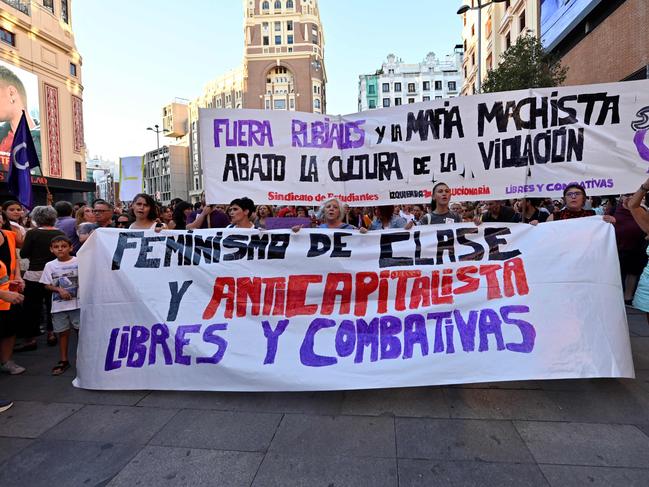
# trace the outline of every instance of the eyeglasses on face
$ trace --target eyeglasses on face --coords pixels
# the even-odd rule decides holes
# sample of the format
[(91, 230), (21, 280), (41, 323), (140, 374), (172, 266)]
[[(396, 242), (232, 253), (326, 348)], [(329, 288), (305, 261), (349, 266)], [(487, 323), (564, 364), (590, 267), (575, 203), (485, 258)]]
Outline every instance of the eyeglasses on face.
[(566, 193), (566, 197), (567, 197), (575, 198), (580, 196), (584, 193), (577, 191), (573, 192), (570, 192)]

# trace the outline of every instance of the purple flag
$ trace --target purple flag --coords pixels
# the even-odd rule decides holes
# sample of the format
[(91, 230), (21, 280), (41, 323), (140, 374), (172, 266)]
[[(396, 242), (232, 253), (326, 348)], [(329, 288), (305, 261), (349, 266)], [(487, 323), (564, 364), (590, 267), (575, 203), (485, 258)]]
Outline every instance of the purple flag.
[(8, 186), (9, 190), (21, 204), (31, 210), (33, 206), (33, 200), (30, 169), (39, 167), (39, 160), (28, 124), (24, 110), (14, 136), (11, 151), (8, 179)]

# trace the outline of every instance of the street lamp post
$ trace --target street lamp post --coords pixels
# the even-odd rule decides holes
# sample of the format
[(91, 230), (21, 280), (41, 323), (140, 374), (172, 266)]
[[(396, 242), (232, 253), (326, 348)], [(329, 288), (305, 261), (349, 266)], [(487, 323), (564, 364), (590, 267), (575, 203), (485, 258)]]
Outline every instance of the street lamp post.
[[(157, 147), (157, 152), (158, 160), (161, 161), (159, 137), (160, 133), (164, 133), (170, 131), (166, 129), (160, 129), (159, 125), (155, 123), (154, 128), (150, 127), (146, 127), (148, 131), (152, 131), (156, 133)], [(155, 194), (153, 196), (157, 201), (157, 198)]]
[(478, 62), (477, 85), (477, 92), (479, 93), (481, 89), (482, 58), (481, 60), (482, 51), (481, 53), (482, 39), (481, 33), (482, 27), (482, 17), (481, 13), (483, 8), (488, 6), (494, 3), (501, 3), (507, 0), (492, 0), (486, 3), (482, 3), (482, 0), (477, 0), (477, 4), (474, 8), (468, 5), (463, 5), (458, 9), (457, 14), (462, 15), (471, 10), (477, 10), (478, 14), (478, 57), (477, 55)]

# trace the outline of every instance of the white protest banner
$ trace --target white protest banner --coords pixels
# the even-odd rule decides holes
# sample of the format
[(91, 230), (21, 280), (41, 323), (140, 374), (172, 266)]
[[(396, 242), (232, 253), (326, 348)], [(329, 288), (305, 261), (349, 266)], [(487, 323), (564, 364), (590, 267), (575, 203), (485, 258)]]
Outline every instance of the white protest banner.
[(584, 186), (590, 195), (632, 193), (645, 177), (649, 164), (649, 80), (620, 83), (515, 91), (439, 100), (370, 111), (340, 117), (284, 111), (205, 109), (200, 112), (200, 138), (207, 200), (211, 203), (227, 203), (236, 197), (248, 196), (259, 204), (315, 205), (332, 196), (350, 205), (359, 206), (426, 202), (430, 200), (433, 183), (441, 180), (450, 186), (456, 200), (480, 200), (544, 196), (559, 197), (567, 184), (575, 182)]
[(143, 176), (144, 158), (141, 156), (135, 156), (133, 157), (126, 157), (120, 158), (120, 180), (119, 199), (122, 201), (132, 201), (136, 194), (143, 192)]
[(379, 388), (512, 380), (634, 376), (613, 228), (597, 217), (530, 226), (521, 224), (460, 224), (420, 227), (412, 231), (358, 232), (309, 229), (300, 231), (209, 230), (190, 232), (96, 230), (79, 253), (81, 308), (82, 312), (75, 386), (92, 389), (161, 389), (243, 391), (283, 391)]

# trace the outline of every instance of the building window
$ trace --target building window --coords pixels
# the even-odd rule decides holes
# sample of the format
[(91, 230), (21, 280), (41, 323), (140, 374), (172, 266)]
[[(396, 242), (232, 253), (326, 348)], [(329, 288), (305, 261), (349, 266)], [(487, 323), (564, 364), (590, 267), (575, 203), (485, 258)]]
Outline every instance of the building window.
[(430, 96), (423, 96), (423, 101), (430, 101)]
[(448, 84), (448, 90), (451, 91), (456, 91), (456, 82), (454, 81), (449, 81)]
[(293, 31), (293, 22), (294, 21), (290, 20), (288, 21), (287, 22), (287, 30), (289, 31)]
[(436, 101), (437, 100), (442, 99), (442, 96), (435, 96)]
[(286, 100), (284, 99), (278, 99), (274, 100), (274, 109), (277, 110), (285, 110), (286, 108)]
[(493, 60), (492, 53), (491, 53), (487, 56), (486, 63), (486, 69), (488, 70), (492, 69), (492, 64)]
[(294, 110), (295, 108), (295, 101), (292, 97), (289, 101), (289, 108), (290, 110)]
[(5, 29), (0, 27), (0, 40), (5, 43), (15, 47), (16, 43), (15, 42), (15, 34)]
[(274, 8), (277, 9), (281, 9), (282, 7), (281, 1), (280, 0), (276, 0), (274, 4)]
[(398, 106), (402, 105), (402, 99), (400, 98), (395, 98), (394, 103), (395, 106)]
[(383, 101), (383, 107), (390, 107), (390, 99), (388, 98), (384, 98)]
[(262, 4), (262, 10), (269, 10), (270, 6), (268, 1), (263, 1)]
[(62, 20), (66, 23), (69, 23), (68, 1), (69, 0), (61, 0), (61, 16)]
[(288, 0), (286, 4), (286, 7), (289, 8), (294, 8), (294, 4), (293, 0)]
[(382, 92), (387, 93), (391, 92), (390, 91), (390, 87), (389, 83), (383, 83), (382, 86)]
[(442, 90), (442, 81), (435, 81), (435, 90)]
[(280, 45), (282, 42), (281, 35), (276, 35), (275, 38), (275, 45)]
[(415, 87), (415, 83), (408, 83), (408, 92), (410, 93), (414, 93), (416, 91)]
[(509, 49), (509, 48), (511, 45), (511, 34), (509, 31), (505, 37), (505, 49)]
[(82, 180), (82, 163), (78, 161), (75, 161), (75, 179), (78, 180)]
[(76, 77), (77, 75), (77, 65), (73, 63), (70, 63), (69, 72), (70, 70), (70, 75)]
[(318, 30), (315, 28), (313, 28), (312, 31), (312, 43), (317, 45), (318, 43)]
[(430, 89), (430, 81), (424, 81), (423, 84), (423, 90), (425, 91), (429, 91)]
[(50, 11), (52, 13), (54, 13), (54, 0), (43, 0), (43, 7)]
[(268, 22), (263, 22), (262, 25), (262, 29), (264, 32), (268, 32), (269, 24)]
[(369, 108), (371, 109), (375, 109), (376, 107), (376, 101), (374, 100), (369, 100)]
[(395, 82), (394, 85), (394, 91), (397, 92), (401, 92), (401, 83), (399, 82)]
[(293, 35), (288, 35), (287, 38), (287, 42), (288, 44), (292, 44), (294, 43), (294, 39)]
[(281, 22), (277, 21), (274, 24), (274, 30), (277, 32), (281, 32)]
[(269, 36), (263, 36), (263, 44), (264, 46), (268, 46), (269, 44)]
[(314, 102), (314, 108), (318, 110), (322, 109), (321, 108), (321, 101), (319, 99), (315, 99)]
[(414, 104), (415, 102), (415, 98), (408, 98), (408, 103), (410, 104)]
[(377, 94), (376, 93), (376, 89), (375, 85), (369, 85), (367, 90), (368, 94), (373, 95)]
[(523, 10), (519, 18), (519, 29), (521, 33), (525, 30), (526, 26), (526, 14), (525, 10)]
[(394, 69), (389, 69), (388, 72), (390, 74), (394, 74)]

